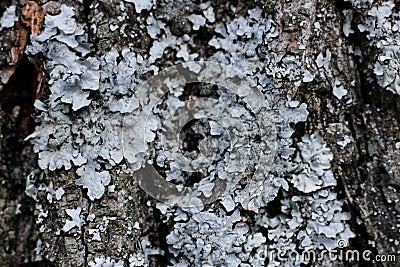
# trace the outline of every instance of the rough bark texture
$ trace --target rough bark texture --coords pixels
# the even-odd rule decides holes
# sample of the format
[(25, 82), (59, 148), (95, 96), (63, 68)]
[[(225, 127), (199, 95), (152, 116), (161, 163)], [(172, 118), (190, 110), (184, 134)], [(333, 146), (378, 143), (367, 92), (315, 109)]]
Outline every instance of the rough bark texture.
[[(400, 206), (397, 193), (389, 188), (400, 190), (400, 150), (394, 146), (400, 139), (399, 125), (400, 97), (366, 81), (368, 57), (361, 64), (353, 52), (357, 45), (373, 57), (374, 52), (363, 35), (358, 33), (347, 39), (342, 32), (344, 17), (342, 11), (351, 7), (343, 1), (314, 0), (276, 1), (263, 0), (258, 2), (266, 12), (273, 15), (280, 34), (270, 45), (284, 54), (301, 54), (304, 65), (317, 72), (314, 60), (320, 52), (328, 49), (332, 52), (331, 73), (321, 73), (311, 84), (286, 84), (287, 92), (299, 101), (307, 103), (310, 115), (306, 123), (297, 126), (295, 135), (300, 138), (304, 133), (320, 132), (334, 153), (333, 169), (340, 182), (338, 195), (343, 198), (352, 214), (351, 228), (358, 235), (349, 246), (366, 248), (379, 253), (399, 253), (399, 247), (390, 240), (400, 240), (399, 216)], [(166, 226), (157, 221), (158, 211), (151, 208), (146, 202), (151, 199), (145, 195), (130, 177), (121, 176), (116, 172), (111, 175), (115, 185), (115, 192), (104, 197), (99, 201), (90, 201), (83, 189), (75, 184), (75, 174), (71, 171), (44, 172), (38, 175), (35, 182), (52, 183), (54, 188), (68, 188), (60, 201), (54, 202), (48, 201), (45, 193), (38, 194), (41, 207), (24, 194), (26, 177), (36, 166), (36, 157), (29, 144), (23, 140), (33, 129), (33, 103), (35, 98), (46, 96), (46, 73), (41, 85), (38, 81), (41, 71), (36, 59), (16, 55), (10, 51), (23, 51), (27, 34), (31, 29), (19, 21), (12, 29), (3, 29), (0, 35), (0, 68), (2, 75), (0, 87), (0, 239), (0, 266), (30, 265), (33, 261), (40, 266), (85, 266), (97, 256), (106, 255), (121, 256), (136, 249), (134, 243), (145, 233), (149, 234), (160, 246), (164, 245)], [(149, 49), (151, 40), (143, 30), (132, 5), (126, 5), (132, 22), (129, 27), (137, 34), (138, 38), (123, 37), (117, 31), (111, 32), (109, 26), (118, 18), (117, 0), (106, 0), (80, 1), (70, 0), (65, 2), (75, 7), (78, 19), (90, 29), (92, 24), (97, 26), (97, 33), (90, 33), (90, 40), (94, 45), (96, 53), (103, 53), (111, 48), (119, 49), (129, 46), (135, 51), (142, 52)], [(179, 35), (190, 31), (185, 16), (197, 8), (195, 3), (188, 1), (160, 1), (154, 13), (171, 26), (175, 34)], [(217, 20), (230, 20), (235, 14), (227, 7), (232, 4), (238, 7), (236, 14), (244, 13), (253, 3), (246, 4), (241, 1), (222, 1), (214, 0), (214, 4)], [(66, 234), (60, 233), (56, 230), (62, 228), (67, 217), (64, 209), (81, 206), (85, 224), (82, 230), (75, 228)], [(103, 242), (86, 242), (92, 224), (107, 223), (111, 225), (102, 237)], [(331, 92), (332, 77), (337, 77), (350, 92), (344, 99), (338, 100)], [(41, 232), (35, 224), (35, 218), (41, 210), (51, 211), (44, 220), (51, 231)], [(36, 240), (40, 234), (43, 243), (50, 244), (42, 249), (47, 259), (35, 259)], [(57, 12), (58, 3), (42, 1), (36, 1), (47, 12)], [(350, 136), (351, 142), (344, 149), (336, 143), (346, 135)], [(198, 53), (206, 53), (207, 39), (198, 40), (200, 49)], [(3, 1), (0, 5), (0, 14), (4, 11), (11, 1)], [(160, 258), (154, 260), (156, 266), (164, 265), (167, 260)], [(313, 25), (319, 21), (321, 30), (317, 35)], [(298, 41), (305, 45), (305, 50), (298, 50)], [(134, 222), (140, 222), (141, 229), (133, 229)], [(18, 13), (27, 2), (20, 0)], [(96, 217), (89, 222), (88, 215), (94, 213)], [(376, 241), (376, 247), (372, 247), (368, 240)], [(298, 26), (304, 20), (306, 27)]]

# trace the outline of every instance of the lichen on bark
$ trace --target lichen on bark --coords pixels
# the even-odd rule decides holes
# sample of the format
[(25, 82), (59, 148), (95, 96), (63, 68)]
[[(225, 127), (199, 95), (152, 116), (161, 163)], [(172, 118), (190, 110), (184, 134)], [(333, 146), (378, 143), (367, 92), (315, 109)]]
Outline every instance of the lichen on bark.
[[(0, 88), (0, 140), (1, 146), (0, 235), (6, 240), (0, 246), (0, 260), (9, 265), (35, 262), (59, 266), (101, 266), (108, 263), (114, 266), (144, 265), (165, 266), (169, 263), (204, 265), (211, 259), (216, 264), (250, 264), (261, 266), (267, 262), (255, 260), (254, 254), (266, 244), (273, 248), (296, 246), (304, 248), (311, 244), (335, 245), (330, 241), (340, 238), (350, 242), (348, 248), (369, 249), (375, 254), (399, 254), (399, 179), (400, 137), (398, 133), (400, 97), (380, 87), (381, 70), (370, 68), (376, 61), (386, 65), (386, 59), (376, 58), (383, 50), (374, 46), (373, 36), (359, 29), (374, 17), (380, 20), (379, 7), (388, 5), (384, 2), (307, 0), (285, 1), (249, 1), (248, 5), (240, 1), (212, 1), (200, 4), (194, 1), (119, 1), (106, 0), (80, 1), (70, 0), (61, 2), (21, 1), (16, 9), (19, 19), (13, 27), (1, 30), (0, 67), (3, 73)], [(245, 204), (240, 195), (233, 195), (195, 215), (186, 210), (172, 209), (152, 199), (142, 191), (125, 166), (116, 137), (108, 133), (105, 126), (118, 128), (122, 113), (131, 111), (124, 98), (138, 81), (147, 79), (164, 68), (180, 62), (210, 58), (243, 68), (245, 74), (252, 73), (265, 90), (278, 91), (273, 97), (282, 114), (291, 118), (278, 127), (283, 138), (279, 171), (265, 176), (271, 190), (255, 196), (253, 201)], [(27, 5), (37, 6), (44, 18), (43, 33), (38, 25), (20, 15)], [(176, 97), (191, 97), (195, 93), (210, 95), (216, 94), (209, 88), (175, 89)], [(230, 233), (243, 241), (236, 245), (241, 251), (232, 252), (221, 243)], [(38, 190), (36, 203), (25, 195), (25, 178), (30, 174), (29, 184)], [(35, 114), (37, 127), (32, 140), (39, 155), (37, 159), (25, 137), (34, 131), (31, 114)], [(384, 14), (384, 18), (398, 20), (398, 2), (390, 2), (392, 15)], [(262, 32), (262, 42), (258, 43), (255, 26), (271, 28)], [(215, 222), (213, 234), (202, 227), (203, 221)], [(330, 207), (323, 214), (315, 207), (316, 203)], [(317, 216), (332, 227), (322, 226), (311, 216)], [(29, 48), (24, 50), (28, 33), (31, 39)], [(229, 233), (221, 239), (214, 238), (228, 229)], [(176, 174), (166, 172), (166, 178), (176, 179)], [(12, 3), (0, 4), (1, 13)], [(208, 129), (203, 125), (195, 124), (192, 129)], [(230, 224), (228, 228), (218, 229), (226, 221)], [(262, 20), (257, 14), (257, 6), (261, 8)], [(58, 25), (55, 16), (66, 21)], [(324, 260), (312, 264), (327, 264), (329, 259)], [(268, 264), (279, 264), (272, 258)], [(281, 232), (287, 233), (281, 238), (277, 238)], [(263, 69), (261, 76), (256, 68)]]

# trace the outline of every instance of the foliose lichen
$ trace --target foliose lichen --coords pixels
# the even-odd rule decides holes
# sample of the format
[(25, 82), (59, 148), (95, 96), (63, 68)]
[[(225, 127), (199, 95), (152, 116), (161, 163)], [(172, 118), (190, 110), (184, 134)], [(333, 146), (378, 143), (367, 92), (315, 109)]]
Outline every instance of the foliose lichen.
[[(211, 204), (203, 203), (200, 197), (188, 200), (193, 205), (189, 207), (172, 207), (160, 202), (156, 206), (164, 216), (164, 222), (171, 225), (172, 230), (166, 238), (169, 251), (175, 256), (170, 263), (175, 266), (199, 265), (206, 266), (264, 266), (266, 259), (260, 256), (267, 247), (275, 252), (294, 250), (335, 248), (337, 239), (349, 240), (353, 235), (348, 225), (349, 214), (342, 211), (343, 202), (338, 200), (335, 192), (336, 180), (330, 168), (332, 153), (318, 134), (305, 135), (294, 147), (292, 136), (294, 131), (291, 125), (307, 120), (307, 105), (291, 99), (283, 90), (283, 82), (301, 83), (313, 81), (314, 75), (303, 67), (298, 56), (284, 55), (271, 50), (265, 51), (259, 48), (278, 36), (275, 22), (258, 7), (229, 22), (216, 22), (212, 4), (202, 4), (198, 12), (187, 17), (192, 25), (193, 34), (174, 35), (167, 24), (147, 13), (146, 24), (147, 34), (154, 40), (147, 54), (135, 53), (128, 48), (118, 51), (112, 49), (104, 54), (93, 54), (83, 25), (76, 22), (73, 8), (63, 5), (58, 16), (46, 15), (44, 34), (31, 36), (31, 42), (26, 51), (29, 55), (45, 55), (44, 67), (49, 76), (50, 97), (47, 101), (35, 103), (41, 113), (36, 119), (37, 125), (34, 133), (28, 137), (39, 156), (39, 165), (43, 170), (74, 169), (78, 177), (76, 184), (86, 189), (90, 200), (100, 199), (106, 192), (115, 190), (107, 186), (111, 183), (110, 171), (114, 168), (126, 173), (142, 168), (149, 159), (165, 171), (166, 180), (185, 185), (188, 173), (171, 165), (167, 158), (178, 151), (164, 151), (159, 137), (162, 123), (168, 119), (168, 114), (177, 107), (188, 104), (182, 98), (185, 94), (185, 88), (177, 85), (180, 81), (166, 80), (165, 85), (171, 90), (154, 109), (146, 121), (135, 119), (131, 129), (145, 132), (146, 145), (133, 138), (131, 149), (123, 151), (120, 134), (123, 126), (123, 117), (127, 114), (139, 119), (145, 101), (149, 98), (145, 91), (138, 89), (144, 75), (156, 75), (159, 70), (158, 63), (163, 62), (167, 48), (175, 54), (175, 64), (182, 63), (201, 76), (212, 77), (213, 70), (202, 70), (199, 65), (186, 63), (195, 60), (207, 60), (231, 65), (255, 84), (264, 97), (254, 109), (259, 112), (267, 103), (273, 112), (261, 122), (274, 126), (277, 135), (258, 136), (255, 114), (244, 102), (226, 89), (203, 86), (200, 94), (213, 97), (229, 107), (233, 118), (240, 118), (250, 131), (248, 147), (243, 146), (237, 119), (205, 122), (200, 120), (189, 127), (189, 131), (199, 133), (202, 137), (213, 136), (213, 143), (200, 143), (199, 147), (204, 153), (214, 143), (218, 149), (212, 164), (205, 170), (201, 179), (192, 185), (204, 196), (209, 196), (216, 186), (216, 179), (223, 179), (232, 188), (230, 192)], [(130, 266), (146, 266), (148, 255), (165, 253), (151, 245), (149, 240), (143, 237), (141, 249), (128, 257)], [(214, 28), (214, 35), (208, 43), (215, 50), (209, 57), (196, 50), (195, 34), (204, 27)], [(252, 157), (244, 163), (241, 156), (245, 148), (260, 152), (272, 143), (276, 149), (274, 159), (268, 162), (266, 157)], [(82, 227), (81, 207), (66, 210), (68, 217), (63, 230), (67, 232), (75, 227)], [(90, 261), (89, 266), (123, 266), (123, 259), (115, 259), (109, 254)], [(221, 124), (237, 130), (237, 153), (229, 150), (229, 139)], [(328, 49), (315, 60), (318, 67), (328, 70), (331, 53)], [(155, 8), (152, 1), (133, 1), (137, 13)], [(282, 204), (274, 217), (268, 215), (267, 208), (275, 199)], [(91, 240), (99, 240), (99, 231), (90, 230)], [(276, 266), (282, 263), (276, 258), (271, 258), (268, 265)], [(57, 201), (63, 194), (60, 189), (55, 192)], [(186, 156), (196, 158), (196, 152), (190, 151)], [(343, 96), (343, 89), (337, 89), (337, 97)], [(303, 262), (291, 261), (286, 264), (299, 265)], [(197, 99), (192, 97), (190, 103), (195, 107)], [(224, 167), (228, 161), (233, 163), (228, 170)], [(98, 230), (106, 231), (107, 223)], [(256, 170), (259, 175), (248, 178)], [(193, 160), (190, 164), (202, 164)], [(33, 196), (35, 191), (29, 188)]]
[(351, 2), (356, 9), (365, 14), (362, 21), (358, 26), (359, 31), (366, 34), (367, 39), (370, 41), (370, 45), (377, 49), (376, 61), (369, 66), (373, 71), (376, 76), (377, 83), (382, 87), (396, 94), (400, 94), (400, 54), (399, 50), (400, 42), (400, 14), (394, 10), (395, 4), (392, 0), (380, 2), (352, 0)]

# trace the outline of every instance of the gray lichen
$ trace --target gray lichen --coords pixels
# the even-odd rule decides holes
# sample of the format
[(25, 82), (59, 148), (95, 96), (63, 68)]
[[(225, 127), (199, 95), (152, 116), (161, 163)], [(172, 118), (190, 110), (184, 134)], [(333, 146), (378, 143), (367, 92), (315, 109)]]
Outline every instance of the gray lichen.
[(74, 227), (76, 227), (81, 228), (81, 227), (84, 222), (80, 215), (82, 210), (82, 208), (80, 207), (75, 208), (77, 209), (68, 209), (67, 208), (66, 213), (70, 216), (71, 220), (67, 220), (63, 228), (63, 231), (67, 232)]
[(124, 0), (125, 2), (134, 3), (136, 12), (139, 13), (143, 12), (141, 11), (144, 10), (150, 10), (152, 8), (153, 4), (153, 0)]
[(13, 27), (16, 21), (18, 21), (18, 18), (16, 14), (16, 7), (15, 5), (11, 5), (5, 10), (1, 17), (0, 22), (0, 31), (3, 29)]
[(383, 2), (375, 3), (371, 1), (359, 1), (355, 0), (351, 1), (354, 6), (365, 13), (363, 20), (358, 26), (359, 31), (366, 34), (371, 46), (376, 47), (378, 52), (377, 54), (375, 63), (370, 66), (376, 76), (377, 83), (382, 87), (396, 94), (400, 94), (400, 54), (399, 50), (400, 40), (400, 17), (399, 13), (394, 11), (395, 4), (392, 0)]
[[(120, 51), (112, 50), (102, 55), (93, 55), (83, 26), (76, 22), (73, 9), (63, 4), (58, 15), (46, 15), (45, 30), (42, 35), (31, 36), (31, 43), (26, 51), (31, 55), (46, 55), (44, 67), (49, 76), (50, 96), (46, 103), (36, 102), (41, 113), (36, 119), (37, 125), (34, 133), (28, 137), (39, 156), (39, 168), (52, 170), (73, 169), (79, 177), (74, 183), (86, 189), (89, 200), (101, 199), (106, 192), (112, 193), (110, 171), (117, 169), (124, 173), (140, 170), (149, 160), (165, 170), (166, 180), (184, 184), (188, 175), (185, 170), (195, 165), (200, 166), (205, 162), (196, 159), (195, 151), (187, 154), (188, 161), (183, 161), (185, 168), (176, 167), (167, 159), (178, 154), (179, 146), (164, 152), (161, 137), (161, 129), (171, 112), (188, 103), (180, 99), (186, 89), (179, 85), (182, 81), (170, 79), (163, 81), (170, 91), (151, 111), (150, 116), (143, 120), (144, 108), (152, 96), (146, 89), (138, 87), (144, 75), (156, 75), (159, 70), (157, 62), (165, 60), (167, 47), (174, 55), (176, 64), (181, 63), (204, 80), (211, 79), (216, 72), (211, 69), (202, 69), (200, 64), (187, 62), (195, 60), (208, 60), (230, 65), (255, 84), (262, 95), (252, 110), (226, 88), (211, 89), (204, 85), (204, 94), (213, 94), (220, 102), (215, 106), (227, 111), (231, 118), (218, 117), (215, 121), (193, 123), (189, 129), (205, 138), (211, 136), (213, 140), (200, 143), (199, 150), (205, 154), (215, 143), (218, 151), (212, 158), (212, 164), (204, 171), (202, 179), (193, 185), (200, 195), (187, 200), (191, 207), (172, 207), (159, 202), (156, 206), (173, 229), (167, 238), (169, 252), (176, 256), (170, 263), (176, 266), (198, 265), (205, 266), (264, 266), (264, 261), (258, 257), (267, 246), (274, 250), (335, 248), (337, 239), (349, 240), (353, 235), (348, 225), (349, 214), (342, 211), (343, 202), (339, 200), (334, 192), (336, 181), (330, 168), (332, 155), (321, 137), (315, 134), (304, 136), (295, 149), (292, 137), (294, 131), (291, 125), (306, 121), (308, 116), (307, 105), (291, 99), (283, 90), (283, 82), (299, 83), (312, 82), (316, 75), (304, 68), (298, 56), (285, 55), (272, 51), (263, 51), (260, 47), (269, 43), (279, 34), (272, 16), (265, 15), (260, 7), (249, 10), (246, 16), (238, 17), (229, 22), (216, 22), (212, 5), (208, 3), (200, 6), (198, 12), (185, 17), (191, 24), (194, 32), (177, 37), (167, 24), (150, 13), (140, 13), (154, 8), (153, 1), (133, 1), (137, 13), (146, 14), (144, 27), (153, 41), (148, 53), (140, 54), (126, 48)], [(141, 241), (141, 249), (126, 257), (131, 266), (146, 266), (149, 255), (166, 253), (153, 246), (144, 236)], [(216, 51), (207, 58), (195, 50), (196, 44), (194, 39), (196, 31), (212, 25), (214, 34), (209, 43)], [(84, 225), (81, 207), (65, 210), (68, 217), (63, 228), (66, 232)], [(209, 197), (222, 179), (230, 191), (208, 207), (202, 200), (202, 196)], [(105, 255), (89, 262), (89, 266), (123, 266), (123, 259)], [(273, 126), (277, 134), (258, 136), (260, 130), (255, 117), (268, 108), (272, 111), (260, 123)], [(102, 224), (88, 230), (93, 242), (99, 241), (114, 217), (104, 219)], [(316, 58), (316, 66), (328, 72), (331, 58), (331, 51), (327, 49)], [(124, 151), (121, 138), (122, 126), (132, 128), (130, 143)], [(267, 208), (274, 199), (281, 203), (280, 213), (272, 218), (267, 215)], [(236, 150), (229, 149), (229, 138), (224, 126), (236, 132), (232, 139), (236, 145)], [(335, 80), (334, 94), (340, 99), (344, 91)], [(271, 145), (277, 149), (273, 160), (266, 154)], [(123, 126), (123, 116), (132, 116), (131, 124)], [(246, 84), (242, 84), (239, 95), (248, 96)], [(250, 142), (244, 137), (240, 120), (246, 127)], [(58, 201), (63, 195), (63, 188), (54, 192)], [(146, 142), (135, 137), (139, 131), (144, 133)], [(27, 191), (35, 197), (35, 189), (28, 184)], [(250, 225), (247, 216), (257, 221), (257, 225)], [(271, 267), (280, 264), (274, 259), (270, 259)], [(252, 151), (249, 158), (242, 159), (248, 150)], [(263, 236), (263, 228), (269, 229), (268, 236)], [(201, 111), (194, 111), (195, 116), (201, 117)], [(190, 104), (196, 105), (196, 99), (192, 97)]]

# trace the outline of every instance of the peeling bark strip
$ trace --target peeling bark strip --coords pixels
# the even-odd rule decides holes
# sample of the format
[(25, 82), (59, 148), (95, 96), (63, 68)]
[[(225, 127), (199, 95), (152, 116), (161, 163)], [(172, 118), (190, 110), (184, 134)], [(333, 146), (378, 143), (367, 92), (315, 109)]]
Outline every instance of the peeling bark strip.
[(32, 1), (28, 1), (22, 8), (21, 13), (21, 20), (24, 24), (26, 27), (30, 28), (31, 34), (34, 34), (39, 35), (43, 33), (44, 11), (42, 7), (37, 4), (37, 3)]
[[(0, 148), (0, 266), (38, 265), (43, 266), (270, 266), (309, 264), (313, 266), (350, 264), (386, 266), (398, 266), (400, 250), (400, 166), (399, 95), (400, 7), (398, 1), (348, 0), (334, 2), (323, 0), (268, 1), (178, 1), (158, 0), (23, 1), (0, 3)], [(137, 86), (171, 66), (191, 61), (206, 61), (228, 64), (254, 83), (262, 94), (251, 108), (246, 104), (247, 88), (242, 82), (236, 95), (223, 88), (203, 83), (180, 85), (186, 81), (170, 76), (153, 88), (154, 96)], [(180, 187), (189, 187), (199, 194), (186, 200), (188, 205), (177, 207), (153, 199), (140, 189), (134, 175), (149, 162), (162, 177)], [(179, 133), (180, 146), (162, 145), (161, 128), (171, 127), (174, 119), (171, 115), (178, 106), (187, 107), (196, 119), (185, 125)], [(203, 98), (208, 98), (229, 111), (217, 120), (200, 119)], [(350, 258), (334, 259), (325, 252), (340, 249), (344, 252), (372, 252), (353, 263)], [(220, 73), (210, 68), (202, 69), (199, 64), (187, 64), (189, 70), (211, 82)], [(213, 152), (211, 165), (200, 172), (184, 171), (205, 163), (198, 160), (199, 155)], [(145, 143), (135, 133), (121, 138), (122, 126), (144, 132)], [(156, 97), (161, 103), (150, 110), (146, 119), (140, 119), (145, 106)], [(226, 193), (212, 204), (204, 200), (223, 189)], [(189, 159), (186, 166), (175, 164), (179, 154)], [(292, 258), (304, 252), (315, 253), (315, 258)], [(273, 125), (274, 130), (266, 134), (258, 124)], [(232, 84), (239, 81), (225, 72), (224, 80)], [(266, 110), (270, 113), (259, 123), (256, 118)], [(275, 152), (274, 160), (266, 161), (272, 146)], [(155, 89), (162, 88), (169, 92), (161, 97)], [(239, 133), (230, 135), (223, 126)]]

